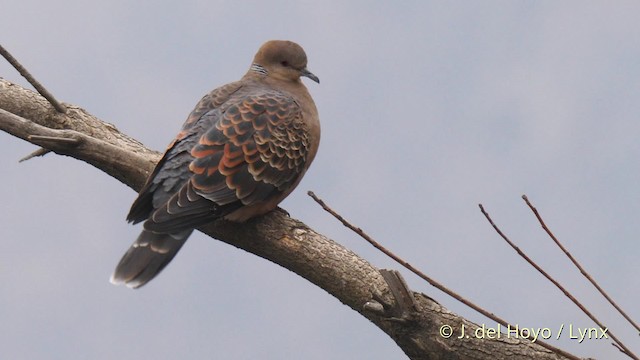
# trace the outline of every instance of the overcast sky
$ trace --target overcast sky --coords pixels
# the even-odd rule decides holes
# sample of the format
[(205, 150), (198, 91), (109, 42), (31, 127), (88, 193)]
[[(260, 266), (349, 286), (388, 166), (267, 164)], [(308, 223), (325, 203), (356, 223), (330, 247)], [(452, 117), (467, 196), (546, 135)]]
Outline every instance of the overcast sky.
[[(526, 193), (564, 244), (631, 316), (640, 320), (640, 220), (640, 119), (640, 2), (528, 1), (352, 2), (222, 1), (111, 1), (107, 2), (22, 0), (3, 5), (0, 40), (59, 100), (76, 104), (154, 149), (164, 150), (202, 94), (244, 75), (258, 47), (268, 39), (290, 39), (302, 45), (309, 56), (309, 69), (321, 78), (320, 85), (305, 80), (319, 108), (323, 133), (318, 157), (298, 189), (282, 205), (291, 215), (360, 254), (378, 268), (400, 268), (333, 220), (305, 194), (310, 189), (368, 233), (426, 273), (499, 316), (528, 328), (591, 327), (596, 325), (505, 245), (488, 225), (476, 206), (481, 202), (517, 244), (577, 296), (628, 345), (640, 354), (640, 338), (584, 281), (542, 231), (520, 196)], [(195, 233), (168, 268), (150, 284), (136, 291), (107, 282), (112, 270), (141, 229), (124, 221), (135, 192), (80, 161), (51, 154), (19, 164), (18, 160), (37, 147), (0, 132), (2, 147), (0, 197), (0, 359), (404, 359), (403, 352), (380, 330), (322, 290), (277, 265)], [(606, 340), (572, 341), (566, 333), (551, 343), (578, 355), (607, 359), (624, 359)], [(449, 309), (481, 324), (496, 325), (402, 270), (412, 289), (428, 294)], [(0, 77), (24, 84), (17, 72), (1, 60)]]

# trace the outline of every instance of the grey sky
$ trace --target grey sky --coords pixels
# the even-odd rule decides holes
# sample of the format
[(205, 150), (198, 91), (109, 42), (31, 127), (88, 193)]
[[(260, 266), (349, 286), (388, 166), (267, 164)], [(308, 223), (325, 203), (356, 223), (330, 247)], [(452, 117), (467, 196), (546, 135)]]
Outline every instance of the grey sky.
[[(307, 83), (321, 114), (323, 134), (319, 154), (303, 182), (283, 205), (294, 217), (349, 247), (379, 267), (399, 268), (328, 216), (304, 193), (311, 189), (348, 218), (416, 266), (488, 310), (524, 327), (595, 326), (501, 241), (477, 210), (481, 202), (518, 245), (561, 281), (638, 353), (638, 336), (596, 295), (547, 239), (520, 198), (526, 192), (567, 247), (635, 319), (639, 319), (640, 280), (638, 276), (640, 195), (638, 158), (640, 154), (640, 42), (639, 3), (521, 1), (449, 2), (314, 2), (162, 1), (58, 2), (26, 0), (4, 5), (0, 41), (60, 100), (77, 104), (155, 149), (164, 149), (199, 98), (211, 89), (244, 75), (258, 46), (268, 39), (291, 39), (303, 45), (309, 57), (309, 69), (319, 76), (322, 84)], [(386, 335), (323, 291), (284, 269), (196, 233), (168, 268), (150, 284), (137, 291), (109, 284), (109, 275), (140, 229), (123, 221), (135, 194), (117, 181), (74, 159), (51, 155), (20, 164), (16, 161), (36, 147), (2, 133), (0, 253), (0, 357), (4, 359), (214, 359), (403, 359), (404, 355)], [(551, 343), (582, 356), (604, 359), (624, 358), (605, 340), (588, 340), (580, 343), (565, 336)], [(403, 271), (412, 288), (426, 293), (453, 311), (479, 323), (493, 324)], [(21, 77), (2, 60), (0, 77), (23, 84)]]

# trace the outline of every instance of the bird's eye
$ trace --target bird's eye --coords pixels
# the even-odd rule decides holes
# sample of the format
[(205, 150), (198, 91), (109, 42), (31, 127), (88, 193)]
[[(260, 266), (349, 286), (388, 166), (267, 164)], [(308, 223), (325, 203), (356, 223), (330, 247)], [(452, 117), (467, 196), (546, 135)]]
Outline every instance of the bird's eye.
[(289, 65), (288, 61), (281, 61), (281, 65), (285, 67), (289, 67)]

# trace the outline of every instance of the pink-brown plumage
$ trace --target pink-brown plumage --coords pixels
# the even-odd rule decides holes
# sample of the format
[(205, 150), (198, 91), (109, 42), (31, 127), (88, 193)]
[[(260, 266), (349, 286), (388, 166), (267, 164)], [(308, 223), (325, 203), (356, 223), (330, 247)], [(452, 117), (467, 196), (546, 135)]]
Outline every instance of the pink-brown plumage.
[(149, 281), (167, 265), (194, 229), (221, 218), (241, 222), (273, 210), (297, 185), (313, 160), (319, 146), (320, 128), (316, 106), (299, 77), (303, 76), (319, 82), (318, 78), (306, 69), (306, 55), (300, 45), (287, 41), (269, 41), (260, 48), (247, 74), (239, 81), (219, 87), (201, 99), (187, 119), (177, 137), (170, 145), (132, 206), (127, 220), (136, 223), (144, 221), (144, 230), (119, 263), (112, 277), (113, 283), (125, 283), (131, 287), (139, 287)]

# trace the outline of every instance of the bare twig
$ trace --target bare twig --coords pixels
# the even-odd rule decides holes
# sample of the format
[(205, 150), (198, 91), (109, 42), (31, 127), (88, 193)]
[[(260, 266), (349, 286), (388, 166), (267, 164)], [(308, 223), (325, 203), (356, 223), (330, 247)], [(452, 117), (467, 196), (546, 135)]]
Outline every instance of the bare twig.
[(42, 85), (19, 63), (17, 59), (12, 56), (1, 44), (0, 47), (0, 54), (39, 92), (42, 96), (46, 98), (49, 102), (55, 109), (57, 111), (66, 115), (67, 109), (63, 104), (59, 103), (49, 91)]
[[(368, 235), (360, 228), (353, 225), (343, 217), (332, 209), (322, 200), (315, 195), (312, 191), (308, 191), (308, 195), (314, 199), (323, 209), (333, 216), (345, 226), (353, 231), (386, 255), (436, 288), (483, 315), (488, 318), (506, 327), (513, 327), (505, 320), (493, 314), (466, 299), (425, 274), (383, 246)], [(580, 360), (580, 358), (539, 340), (535, 342), (545, 348), (572, 360)]]
[(51, 152), (50, 150), (44, 148), (40, 148), (26, 156), (19, 160), (19, 162), (23, 162), (31, 159), (35, 157), (40, 157), (45, 155)]
[(557, 281), (553, 278), (514, 244), (499, 228), (493, 221), (490, 216), (485, 210), (481, 203), (479, 204), (480, 210), (495, 230), (517, 253), (539, 272), (552, 283), (593, 321), (599, 326), (604, 335), (610, 337), (619, 347), (623, 353), (635, 360), (640, 360), (637, 356), (626, 347), (619, 339), (590, 312), (567, 290)]
[(542, 227), (548, 235), (578, 269), (581, 273), (601, 294), (636, 330), (640, 332), (640, 326), (634, 322), (600, 286), (571, 254), (559, 241), (544, 222), (536, 208), (531, 203), (526, 195), (522, 195), (523, 199), (532, 211)]

